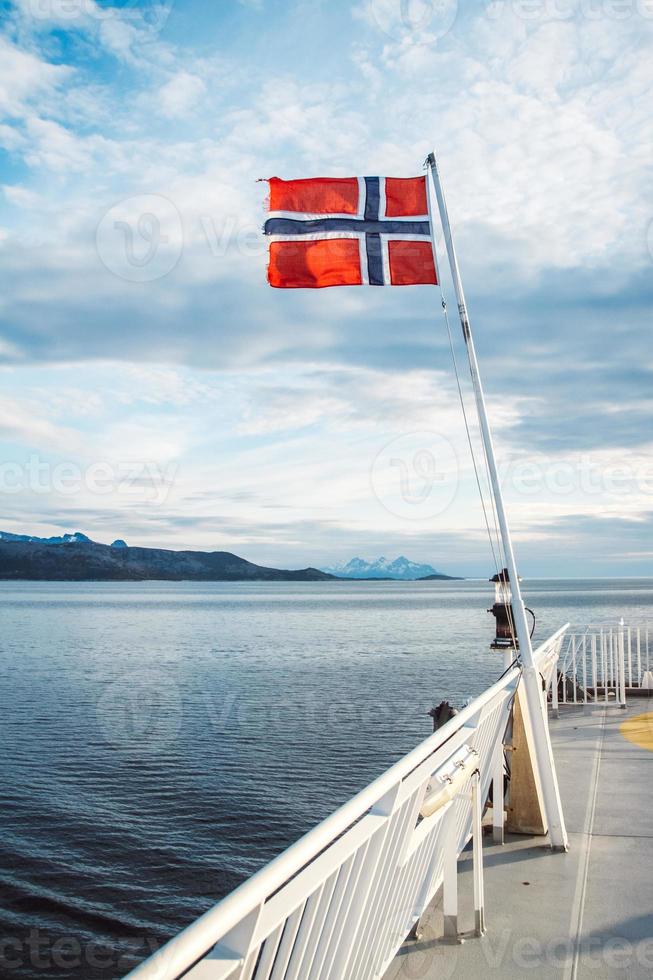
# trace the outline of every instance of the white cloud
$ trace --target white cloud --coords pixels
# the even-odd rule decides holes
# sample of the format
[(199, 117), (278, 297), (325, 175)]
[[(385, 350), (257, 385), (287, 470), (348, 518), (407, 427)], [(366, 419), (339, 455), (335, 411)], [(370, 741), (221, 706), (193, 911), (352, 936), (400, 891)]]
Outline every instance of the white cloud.
[[(653, 35), (652, 19), (634, 16), (624, 21), (604, 18), (521, 18), (513, 4), (501, 4), (496, 12), (482, 11), (466, 20), (464, 33), (456, 26), (434, 44), (403, 30), (394, 37), (377, 28), (368, 42), (368, 62), (378, 45), (394, 84), (385, 86), (385, 109), (391, 118), (401, 120), (405, 145), (438, 146), (456, 226), (464, 231), (485, 225), (513, 241), (512, 260), (524, 269), (608, 262), (615, 249), (642, 263), (645, 255), (638, 226), (646, 219), (650, 180), (645, 148), (653, 142), (653, 121), (644, 111), (644, 86), (653, 84), (653, 66), (643, 54)], [(396, 14), (400, 5), (387, 3)]]
[(172, 118), (184, 117), (188, 112), (194, 109), (206, 93), (206, 87), (201, 78), (186, 71), (179, 71), (160, 89), (158, 98), (159, 110), (163, 115)]
[(17, 207), (31, 210), (35, 208), (42, 208), (45, 199), (35, 191), (22, 185), (17, 184), (15, 185), (4, 185), (2, 188), (4, 194), (9, 203)]
[(0, 114), (9, 117), (19, 116), (25, 111), (25, 107), (35, 99), (58, 88), (71, 78), (73, 71), (70, 66), (49, 64), (30, 51), (21, 49), (0, 34)]
[(94, 165), (94, 157), (104, 140), (100, 137), (80, 137), (54, 121), (31, 116), (26, 122), (26, 131), (31, 141), (30, 148), (25, 155), (26, 162), (32, 167), (39, 167), (68, 174), (72, 172), (88, 172)]
[(133, 65), (151, 62), (166, 63), (171, 59), (171, 49), (160, 41), (159, 35), (165, 26), (173, 4), (173, 0), (159, 0), (142, 6), (131, 2), (121, 5), (100, 4), (92, 0), (15, 0), (16, 16), (21, 33), (40, 35), (46, 34), (54, 29), (82, 34), (86, 36), (120, 60)]
[(0, 438), (5, 442), (19, 443), (26, 447), (44, 451), (77, 452), (81, 444), (80, 434), (72, 426), (51, 421), (36, 401), (2, 397), (0, 404)]
[(9, 125), (4, 124), (0, 124), (0, 146), (9, 151), (14, 151), (25, 145), (25, 141), (23, 135), (15, 128)]

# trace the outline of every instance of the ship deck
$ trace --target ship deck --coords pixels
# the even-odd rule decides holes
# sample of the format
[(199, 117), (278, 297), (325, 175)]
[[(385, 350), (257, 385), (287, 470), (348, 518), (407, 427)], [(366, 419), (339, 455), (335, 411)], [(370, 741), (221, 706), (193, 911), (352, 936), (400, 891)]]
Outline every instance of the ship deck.
[[(569, 853), (552, 853), (542, 838), (507, 836), (505, 845), (494, 844), (489, 836), (484, 844), (486, 936), (466, 939), (462, 945), (444, 946), (442, 915), (437, 898), (423, 919), (421, 938), (404, 943), (383, 980), (445, 980), (453, 975), (468, 978), (562, 978), (572, 980), (652, 977), (653, 970), (653, 712), (640, 722), (639, 745), (623, 737), (621, 724), (650, 712), (650, 701), (630, 697), (626, 711), (617, 707), (565, 708), (560, 717), (549, 722), (570, 843)], [(474, 923), (471, 852), (464, 852), (459, 865), (460, 911), (459, 928), (471, 931)]]

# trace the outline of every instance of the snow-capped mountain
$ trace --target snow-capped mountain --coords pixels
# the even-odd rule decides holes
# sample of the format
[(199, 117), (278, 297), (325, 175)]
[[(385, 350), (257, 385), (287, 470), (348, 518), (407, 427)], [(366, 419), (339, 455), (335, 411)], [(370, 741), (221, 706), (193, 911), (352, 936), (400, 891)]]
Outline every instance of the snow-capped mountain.
[(50, 544), (87, 543), (92, 543), (90, 538), (81, 532), (68, 533), (58, 536), (46, 538), (30, 535), (24, 535), (8, 532), (0, 531), (0, 541), (11, 541)]
[(450, 577), (439, 572), (430, 565), (417, 563), (410, 560), (403, 556), (399, 557), (391, 561), (383, 557), (371, 562), (357, 557), (346, 563), (341, 563), (321, 570), (342, 578), (361, 579), (368, 578), (407, 580), (415, 580), (429, 576), (441, 577), (445, 579)]
[[(33, 535), (21, 534), (17, 534), (12, 532), (0, 531), (0, 542), (25, 542), (29, 543), (53, 545), (62, 544), (95, 544), (97, 543), (81, 532), (65, 533), (59, 536), (54, 536), (45, 538)], [(117, 539), (112, 542), (111, 547), (117, 549), (128, 548), (126, 542), (122, 539)]]

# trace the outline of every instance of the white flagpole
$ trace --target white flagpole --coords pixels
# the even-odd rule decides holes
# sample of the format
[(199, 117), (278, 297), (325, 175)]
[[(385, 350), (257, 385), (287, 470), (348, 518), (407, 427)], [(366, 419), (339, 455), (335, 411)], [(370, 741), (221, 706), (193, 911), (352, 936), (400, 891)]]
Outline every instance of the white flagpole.
[[(568, 841), (548, 727), (540, 674), (534, 662), (529, 629), (507, 520), (481, 378), (445, 201), (435, 156), (432, 152), (426, 161), (435, 191), (453, 282), (463, 334), (468, 354), (481, 432), (488, 464), (489, 473), (513, 597), (513, 612), (523, 669), (523, 682), (532, 724), (537, 766), (541, 783), (546, 817), (552, 848), (562, 850), (568, 850)], [(437, 268), (435, 237), (432, 236), (433, 248)], [(433, 217), (429, 194), (429, 214)]]

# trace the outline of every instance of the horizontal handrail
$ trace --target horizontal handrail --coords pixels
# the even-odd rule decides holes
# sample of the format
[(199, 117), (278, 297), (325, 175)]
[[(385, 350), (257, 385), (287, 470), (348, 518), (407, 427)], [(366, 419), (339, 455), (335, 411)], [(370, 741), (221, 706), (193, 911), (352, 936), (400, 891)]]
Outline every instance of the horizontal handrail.
[(569, 622), (559, 629), (533, 651), (533, 656), (536, 662), (544, 656), (558, 641), (562, 641), (570, 626)]

